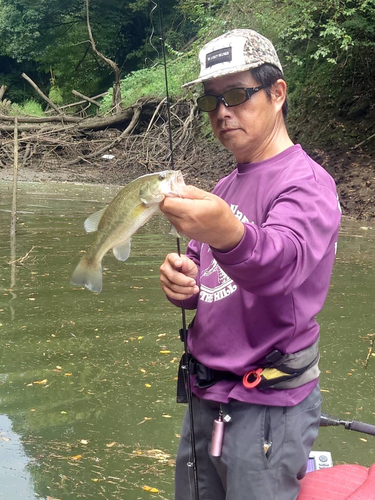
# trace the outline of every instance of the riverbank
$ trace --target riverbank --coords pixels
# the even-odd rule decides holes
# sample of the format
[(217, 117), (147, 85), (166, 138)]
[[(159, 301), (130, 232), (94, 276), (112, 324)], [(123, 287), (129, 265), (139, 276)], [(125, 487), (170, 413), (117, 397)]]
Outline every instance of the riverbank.
[[(335, 179), (344, 215), (369, 221), (375, 220), (375, 184), (374, 159), (372, 155), (359, 149), (345, 151), (336, 149), (305, 148), (312, 158), (323, 166)], [(75, 182), (124, 185), (138, 176), (162, 169), (169, 168), (168, 163), (160, 165), (152, 165), (142, 162), (127, 162), (126, 152), (119, 146), (106, 155), (95, 162), (82, 162), (76, 165), (67, 167), (62, 163), (56, 164), (43, 161), (34, 161), (19, 168), (19, 182)], [(212, 141), (196, 143), (194, 150), (188, 158), (176, 160), (176, 167), (182, 169), (186, 182), (192, 184), (209, 191), (213, 188), (218, 180), (229, 173), (235, 166), (232, 156), (217, 143)], [(3, 180), (11, 180), (13, 175), (11, 163), (0, 169), (0, 175)]]

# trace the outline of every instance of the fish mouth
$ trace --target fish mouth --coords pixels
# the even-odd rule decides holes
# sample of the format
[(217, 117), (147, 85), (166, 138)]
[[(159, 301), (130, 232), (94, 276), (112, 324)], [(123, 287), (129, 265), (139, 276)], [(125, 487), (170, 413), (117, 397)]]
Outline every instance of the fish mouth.
[(186, 185), (183, 178), (182, 172), (179, 170), (174, 173), (176, 174), (172, 176), (169, 188), (169, 191), (168, 196), (175, 197), (180, 197), (181, 195), (181, 188)]

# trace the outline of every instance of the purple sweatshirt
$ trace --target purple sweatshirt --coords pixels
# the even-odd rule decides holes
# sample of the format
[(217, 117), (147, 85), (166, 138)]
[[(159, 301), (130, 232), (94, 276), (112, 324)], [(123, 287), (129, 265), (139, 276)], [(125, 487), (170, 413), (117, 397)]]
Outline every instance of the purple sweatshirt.
[[(239, 164), (233, 172), (218, 183), (213, 192), (228, 203), (236, 217), (245, 224), (245, 233), (239, 244), (232, 251), (222, 252), (194, 240), (190, 241), (186, 254), (199, 266), (197, 281), (200, 292), (185, 302), (186, 309), (197, 309), (195, 320), (188, 333), (189, 349), (195, 358), (212, 369), (230, 371), (240, 376), (257, 367), (257, 362), (276, 349), (284, 353), (294, 353), (314, 343), (319, 336), (319, 327), (314, 317), (322, 308), (327, 294), (334, 260), (341, 214), (334, 181), (329, 174), (303, 151), (300, 145), (294, 145), (272, 158), (257, 163)], [(278, 406), (293, 406), (303, 400), (317, 384), (316, 380), (297, 388), (284, 390), (246, 389), (240, 381), (222, 381), (207, 389), (193, 388), (193, 392), (199, 397), (224, 403), (232, 399), (245, 402)]]

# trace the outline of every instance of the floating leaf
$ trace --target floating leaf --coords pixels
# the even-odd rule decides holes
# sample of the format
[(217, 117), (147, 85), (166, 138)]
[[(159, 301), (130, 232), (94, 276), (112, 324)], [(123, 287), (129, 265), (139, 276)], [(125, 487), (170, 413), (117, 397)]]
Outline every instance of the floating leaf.
[(43, 385), (47, 384), (48, 379), (47, 381), (47, 379), (45, 379), (38, 381), (34, 381), (33, 384), (38, 384)]
[(145, 386), (148, 388), (152, 387), (151, 386), (150, 384), (146, 383), (145, 382)]
[(76, 460), (74, 461), (79, 460), (82, 458), (82, 455), (78, 454), (80, 455), (71, 456), (70, 459), (72, 460)]
[(146, 491), (149, 491), (151, 493), (158, 493), (159, 490), (156, 488), (155, 488), (148, 486), (143, 486), (142, 489)]
[(360, 438), (360, 440), (364, 442), (368, 442), (368, 440), (364, 438)]
[(114, 442), (112, 442), (105, 445), (110, 448), (116, 445), (118, 443)]
[(161, 415), (165, 418), (173, 418), (171, 416), (167, 414), (166, 414)]
[(65, 373), (65, 376), (72, 376), (72, 373)]
[(163, 354), (169, 354), (172, 352), (169, 350), (161, 350), (160, 353)]
[(83, 439), (79, 441), (81, 442), (80, 443), (84, 445), (86, 445), (90, 442), (87, 440)]

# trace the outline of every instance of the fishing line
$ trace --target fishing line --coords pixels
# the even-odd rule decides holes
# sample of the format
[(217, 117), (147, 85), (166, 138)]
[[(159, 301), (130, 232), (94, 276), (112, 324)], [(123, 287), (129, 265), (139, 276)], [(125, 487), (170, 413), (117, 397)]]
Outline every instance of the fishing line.
[[(189, 421), (191, 445), (192, 463), (190, 460), (187, 464), (188, 467), (192, 467), (194, 482), (194, 492), (195, 500), (199, 500), (197, 462), (194, 425), (193, 408), (189, 361), (189, 353), (187, 341), (186, 313), (185, 310), (184, 301), (181, 301), (182, 325), (182, 329), (184, 349), (184, 360), (182, 364), (182, 371), (183, 371), (188, 404)], [(166, 101), (168, 122), (170, 153), (170, 161), (172, 170), (174, 170), (174, 163), (173, 146), (172, 129), (170, 103), (166, 57), (165, 41), (163, 15), (162, 0), (160, 0), (159, 6), (160, 8), (160, 21), (162, 48), (166, 94)], [(177, 236), (177, 253), (181, 257), (180, 241)], [(190, 474), (188, 474), (189, 480), (190, 482)]]
[[(150, 13), (151, 33), (149, 38), (149, 42), (151, 46), (157, 54), (157, 59), (159, 59), (159, 52), (157, 48), (153, 43), (152, 41), (155, 31), (155, 29), (153, 19), (153, 14), (155, 10), (156, 10), (158, 6), (157, 3), (152, 0), (150, 1), (153, 5), (153, 7), (150, 12)], [(155, 67), (158, 63), (151, 60), (153, 64), (152, 68), (153, 67)], [(147, 61), (147, 57), (146, 56), (145, 62)]]
[[(163, 15), (162, 4), (162, 0), (160, 0), (160, 19), (161, 33), (162, 49), (164, 68), (164, 73), (166, 93), (166, 101), (168, 121), (169, 140), (170, 150), (170, 161), (172, 170), (174, 170), (174, 155), (172, 134), (172, 130), (171, 115), (169, 93), (168, 78), (166, 58), (165, 40), (164, 29)], [(179, 248), (179, 240), (177, 238), (178, 244)]]

